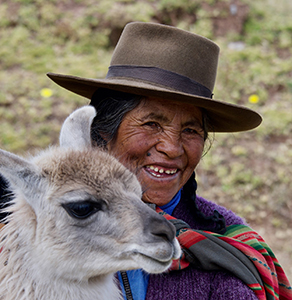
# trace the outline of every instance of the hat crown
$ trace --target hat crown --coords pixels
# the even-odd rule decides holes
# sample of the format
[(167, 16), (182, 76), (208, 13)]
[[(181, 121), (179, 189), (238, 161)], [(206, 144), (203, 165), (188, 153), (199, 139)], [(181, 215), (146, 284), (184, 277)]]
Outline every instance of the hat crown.
[(111, 66), (125, 65), (132, 66), (154, 67), (173, 72), (191, 79), (203, 85), (213, 92), (216, 78), (219, 52), (219, 48), (215, 43), (204, 37), (170, 26), (152, 23), (133, 22), (126, 25), (119, 40), (112, 57)]
[(215, 84), (219, 52), (219, 47), (213, 42), (202, 36), (169, 26), (151, 23), (133, 22), (126, 26), (115, 49), (107, 75), (105, 79), (97, 79), (50, 73), (47, 75), (56, 83), (69, 90), (90, 99), (99, 87), (133, 94), (145, 97), (155, 97), (183, 103), (190, 103), (204, 110), (208, 116), (214, 132), (234, 132), (248, 130), (256, 127), (261, 123), (262, 119), (258, 113), (245, 107), (213, 99), (212, 94)]

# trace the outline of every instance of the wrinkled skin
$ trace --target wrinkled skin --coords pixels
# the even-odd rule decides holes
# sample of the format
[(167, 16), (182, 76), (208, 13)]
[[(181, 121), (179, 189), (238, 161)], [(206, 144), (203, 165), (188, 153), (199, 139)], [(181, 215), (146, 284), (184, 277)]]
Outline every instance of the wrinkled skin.
[(155, 204), (161, 206), (167, 204), (183, 186), (190, 177), (200, 160), (204, 149), (204, 132), (202, 124), (202, 113), (200, 109), (191, 104), (167, 101), (162, 99), (152, 98), (148, 98), (143, 100), (136, 108), (126, 114), (118, 130), (117, 136), (109, 145), (109, 151), (116, 157), (126, 166), (136, 174), (142, 186), (144, 192), (143, 197), (143, 201)]

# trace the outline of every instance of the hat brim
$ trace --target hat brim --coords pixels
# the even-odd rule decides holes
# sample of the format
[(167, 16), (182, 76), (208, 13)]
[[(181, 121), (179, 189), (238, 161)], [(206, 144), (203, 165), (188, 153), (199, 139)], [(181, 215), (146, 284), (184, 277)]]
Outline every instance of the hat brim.
[(75, 76), (51, 73), (47, 73), (47, 76), (56, 83), (62, 87), (74, 93), (90, 99), (95, 91), (99, 88), (105, 88), (140, 95), (142, 96), (164, 98), (168, 100), (190, 103), (205, 110), (208, 115), (212, 125), (212, 131), (217, 132), (239, 132), (253, 129), (260, 125), (262, 121), (262, 117), (256, 112), (248, 108), (238, 105), (228, 103), (221, 101), (199, 96), (189, 94), (169, 89), (139, 80), (113, 78), (105, 79), (99, 79), (83, 78)]

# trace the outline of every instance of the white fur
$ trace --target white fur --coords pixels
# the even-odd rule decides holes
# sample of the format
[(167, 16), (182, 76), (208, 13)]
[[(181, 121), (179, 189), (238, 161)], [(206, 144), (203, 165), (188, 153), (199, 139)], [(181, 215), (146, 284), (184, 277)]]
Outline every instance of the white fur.
[[(141, 188), (135, 176), (114, 158), (105, 152), (91, 148), (89, 131), (91, 123), (95, 115), (95, 111), (92, 107), (86, 106), (72, 113), (65, 122), (61, 131), (60, 140), (61, 147), (53, 147), (28, 160), (2, 150), (0, 150), (0, 171), (8, 180), (15, 195), (14, 203), (9, 209), (12, 213), (8, 218), (8, 223), (0, 230), (0, 245), (3, 249), (0, 255), (0, 300), (7, 300), (74, 300), (96, 300), (101, 299), (112, 300), (120, 299), (120, 294), (113, 275), (116, 271), (142, 268), (151, 273), (163, 272), (169, 268), (172, 259), (180, 257), (180, 247), (174, 236), (174, 229), (171, 224), (141, 201)], [(69, 215), (62, 205), (87, 199), (101, 204), (102, 209), (85, 219), (79, 220)]]

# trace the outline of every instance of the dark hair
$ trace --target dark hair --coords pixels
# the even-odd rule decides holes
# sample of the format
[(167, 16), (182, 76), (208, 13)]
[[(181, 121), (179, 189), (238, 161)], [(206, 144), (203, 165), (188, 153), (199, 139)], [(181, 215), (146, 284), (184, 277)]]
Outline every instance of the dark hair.
[(7, 221), (6, 219), (9, 214), (6, 210), (7, 209), (10, 204), (11, 206), (14, 197), (12, 193), (9, 189), (9, 185), (7, 180), (0, 174), (0, 223), (7, 223)]
[(190, 204), (191, 210), (191, 212), (195, 219), (199, 221), (201, 225), (203, 230), (206, 230), (214, 232), (221, 234), (224, 234), (226, 231), (226, 224), (224, 216), (220, 214), (217, 210), (214, 210), (213, 215), (209, 216), (207, 216), (202, 212), (201, 212), (197, 206), (196, 201), (196, 197), (197, 183), (195, 179), (195, 173), (193, 173), (185, 185), (184, 185), (182, 193), (182, 197), (186, 202)]
[(109, 141), (111, 141), (115, 139), (117, 132), (122, 120), (126, 113), (132, 110), (140, 104), (142, 97), (133, 94), (122, 92), (112, 90), (103, 88), (99, 88), (93, 95), (90, 104), (95, 107), (96, 111), (96, 115), (93, 121), (91, 128), (91, 136), (93, 143), (97, 146), (105, 148)]

